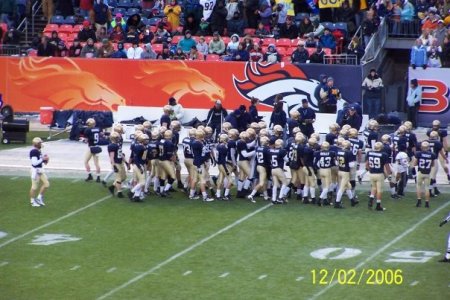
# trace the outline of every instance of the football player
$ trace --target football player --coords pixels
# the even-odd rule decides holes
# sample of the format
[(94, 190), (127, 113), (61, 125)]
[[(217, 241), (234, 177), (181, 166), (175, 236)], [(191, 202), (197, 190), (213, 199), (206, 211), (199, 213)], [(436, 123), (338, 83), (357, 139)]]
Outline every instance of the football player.
[(430, 145), (427, 141), (421, 143), (421, 151), (417, 151), (413, 160), (412, 165), (418, 167), (418, 173), (416, 186), (417, 194), (417, 200), (416, 207), (421, 207), (422, 203), (422, 190), (424, 190), (425, 202), (426, 200), (425, 207), (429, 208), (430, 192), (429, 188), (430, 184), (430, 175), (435, 163), (436, 156), (430, 149)]
[(175, 166), (175, 172), (177, 183), (177, 188), (179, 189), (183, 189), (185, 188), (183, 183), (181, 179), (181, 167), (180, 162), (177, 151), (178, 150), (178, 146), (180, 142), (180, 135), (181, 125), (180, 121), (176, 120), (172, 120), (170, 127), (171, 132), (172, 130), (173, 137), (172, 141), (175, 147), (175, 152), (174, 150), (175, 158), (174, 164)]
[(122, 189), (122, 184), (126, 179), (126, 173), (124, 163), (124, 158), (122, 152), (122, 136), (117, 132), (115, 131), (110, 134), (110, 143), (107, 148), (111, 165), (113, 170), (115, 174), (115, 180), (112, 185), (107, 187), (113, 196), (116, 188), (118, 198), (123, 198)]
[(351, 144), (352, 161), (350, 163), (350, 183), (352, 187), (352, 190), (353, 198), (357, 199), (355, 190), (356, 184), (356, 174), (359, 169), (360, 163), (362, 160), (362, 150), (364, 146), (364, 145), (363, 141), (359, 140), (358, 135), (358, 130), (354, 128), (351, 128), (348, 132), (348, 136), (349, 136), (348, 140)]
[[(254, 155), (256, 151), (249, 151), (247, 147), (247, 142), (249, 141), (249, 137), (248, 133), (244, 131), (240, 133), (239, 137), (240, 137), (236, 144), (237, 158), (237, 162), (239, 169), (239, 179), (237, 189), (238, 190), (237, 194), (237, 198), (244, 198), (245, 196), (244, 185), (250, 186), (251, 171), (250, 164), (251, 159)], [(248, 181), (249, 183), (244, 182)]]
[(329, 143), (331, 145), (336, 145), (340, 128), (338, 124), (336, 123), (334, 123), (329, 126), (329, 132), (330, 133), (326, 134), (325, 141)]
[(256, 162), (256, 166), (257, 172), (259, 176), (258, 183), (254, 187), (251, 193), (247, 198), (253, 203), (256, 203), (256, 200), (254, 198), (257, 193), (262, 191), (264, 196), (264, 200), (269, 200), (269, 197), (267, 191), (268, 176), (268, 172), (270, 169), (270, 165), (269, 142), (269, 137), (261, 137), (259, 144), (255, 151)]
[[(281, 204), (287, 202), (286, 197), (289, 190), (288, 184), (289, 184), (283, 169), (285, 164), (288, 160), (287, 153), (283, 146), (283, 140), (279, 139), (274, 142), (274, 148), (269, 149), (270, 160), (271, 164), (271, 171), (273, 183), (272, 192), (272, 204)], [(277, 199), (277, 192), (279, 186), (280, 187), (280, 191)]]
[(270, 137), (270, 145), (274, 145), (275, 141), (278, 139), (283, 139), (283, 135), (284, 131), (282, 126), (280, 125), (276, 125), (273, 127), (272, 134)]
[(200, 199), (196, 194), (196, 185), (199, 184), (201, 193), (202, 193), (204, 203), (205, 202), (210, 202), (215, 200), (208, 197), (206, 190), (205, 183), (205, 179), (203, 175), (205, 158), (205, 149), (204, 145), (205, 133), (202, 129), (196, 129), (196, 139), (192, 143), (193, 162), (194, 166), (193, 171), (191, 183), (189, 199), (193, 200)]
[(290, 114), (290, 118), (287, 119), (287, 125), (288, 129), (289, 137), (293, 138), (295, 137), (294, 128), (298, 128), (300, 131), (300, 124), (299, 120), (300, 114), (298, 111), (291, 111)]
[[(192, 142), (195, 140), (196, 130), (197, 129), (193, 128), (189, 130), (188, 134), (189, 136), (184, 138), (182, 141), (183, 150), (184, 156), (184, 163), (187, 170), (188, 171), (187, 184), (190, 188), (192, 178), (193, 170), (194, 166), (193, 163)], [(187, 186), (186, 189), (187, 191)]]
[[(409, 168), (409, 158), (407, 152), (406, 154), (407, 150), (403, 145), (399, 145), (399, 151), (396, 157), (395, 158), (396, 166), (395, 164), (396, 174), (396, 180), (397, 184), (395, 194), (393, 194), (397, 197), (393, 197), (393, 198), (397, 198), (403, 196), (404, 196), (404, 188), (406, 187), (407, 181), (408, 176), (407, 175)], [(391, 197), (392, 197), (392, 193), (391, 192)]]
[(153, 182), (153, 186), (155, 194), (159, 194), (160, 183), (159, 160), (159, 146), (160, 144), (159, 133), (156, 129), (151, 132), (151, 138), (147, 146), (147, 165), (148, 175), (145, 186), (145, 192), (148, 194), (151, 182)]
[(85, 155), (85, 159), (84, 161), (86, 172), (88, 173), (88, 177), (84, 181), (92, 181), (93, 179), (89, 162), (92, 158), (96, 169), (97, 182), (101, 182), (100, 177), (100, 170), (99, 159), (98, 154), (102, 152), (102, 148), (98, 144), (100, 140), (100, 135), (101, 131), (100, 128), (95, 127), (96, 122), (93, 118), (89, 118), (86, 122), (87, 127), (84, 132), (85, 140), (88, 144), (88, 150)]
[[(407, 149), (406, 154), (407, 154), (410, 161), (411, 161), (414, 156), (415, 152), (416, 152), (417, 140), (416, 134), (413, 131), (413, 125), (411, 121), (405, 121), (403, 125), (405, 126), (406, 130), (407, 144)], [(415, 168), (411, 167), (408, 171), (410, 178), (415, 179), (416, 177), (416, 172)]]
[(432, 127), (431, 129), (427, 131), (427, 136), (431, 137), (430, 136), (430, 133), (434, 131), (438, 133), (440, 141), (443, 147), (445, 156), (438, 156), (438, 159), (442, 167), (446, 173), (449, 184), (450, 182), (450, 176), (447, 164), (448, 148), (448, 143), (447, 139), (448, 133), (446, 129), (440, 129), (442, 123), (438, 120), (434, 120), (432, 123)]
[[(445, 157), (445, 154), (442, 143), (440, 141), (439, 135), (437, 131), (431, 131), (430, 133), (430, 137), (428, 141), (429, 144), (432, 151), (435, 155), (435, 159), (438, 159), (440, 157)], [(431, 178), (430, 189), (433, 188), (434, 190), (434, 195), (431, 190), (430, 192), (432, 197), (439, 195), (440, 193), (439, 189), (437, 188), (436, 181), (436, 177), (438, 170), (438, 164), (435, 162), (433, 167), (431, 171), (430, 178)]]
[(227, 145), (228, 149), (228, 155), (227, 160), (228, 164), (232, 167), (233, 172), (235, 175), (235, 183), (236, 187), (238, 185), (238, 181), (239, 175), (237, 168), (237, 151), (236, 149), (237, 141), (239, 138), (239, 134), (238, 130), (233, 128), (234, 129), (230, 129), (229, 134), (228, 132), (229, 140)]
[(308, 141), (303, 150), (302, 163), (303, 167), (303, 171), (305, 175), (305, 185), (303, 191), (303, 204), (309, 204), (308, 193), (311, 197), (311, 203), (314, 204), (316, 203), (315, 194), (316, 181), (316, 177), (314, 173), (314, 152), (318, 141), (314, 138), (309, 138)]
[[(217, 147), (217, 162), (219, 174), (217, 181), (217, 186), (216, 197), (219, 201), (220, 199), (225, 200), (230, 200), (230, 186), (232, 182), (231, 175), (232, 169), (228, 167), (227, 162), (228, 150), (227, 146), (228, 142), (228, 136), (225, 134), (221, 134), (219, 137), (219, 143)], [(221, 196), (221, 192), (224, 187), (225, 189), (223, 199)]]
[(205, 149), (205, 169), (203, 173), (203, 175), (205, 178), (206, 185), (208, 188), (212, 197), (214, 197), (214, 189), (213, 191), (214, 182), (213, 182), (209, 172), (211, 165), (215, 166), (216, 164), (215, 158), (213, 154), (215, 144), (213, 136), (213, 130), (211, 127), (207, 126), (203, 129), (205, 133), (204, 145)]
[[(29, 155), (31, 162), (31, 188), (29, 193), (30, 195), (30, 202), (32, 207), (45, 206), (43, 196), (46, 190), (49, 186), (49, 182), (47, 177), (44, 171), (43, 166), (49, 162), (49, 157), (45, 154), (43, 155), (41, 151), (42, 147), (42, 139), (38, 137), (34, 137), (32, 142), (33, 147), (30, 152)], [(36, 193), (39, 188), (39, 193), (36, 198)], [(41, 184), (40, 189), (39, 186)]]
[(351, 151), (351, 143), (348, 141), (342, 141), (341, 143), (342, 149), (338, 150), (336, 155), (337, 157), (337, 162), (339, 170), (339, 186), (336, 198), (335, 208), (343, 208), (342, 201), (341, 201), (344, 191), (346, 191), (347, 195), (351, 202), (351, 206), (355, 206), (358, 202), (354, 199), (351, 187), (350, 180), (350, 163), (353, 159), (353, 155)]
[(317, 202), (318, 206), (323, 206), (321, 205), (327, 206), (331, 204), (328, 200), (328, 192), (330, 188), (331, 184), (331, 167), (335, 165), (336, 153), (330, 151), (330, 144), (327, 142), (323, 142), (321, 145), (321, 150), (315, 152), (314, 157), (314, 164), (318, 169), (318, 173), (320, 177), (322, 184), (322, 191), (319, 198)]
[[(439, 260), (439, 262), (446, 262), (446, 263), (450, 262), (450, 233), (448, 236), (447, 243), (447, 247), (446, 254), (445, 254), (443, 259)], [(442, 226), (450, 221), (450, 212), (447, 217), (440, 222), (439, 226), (442, 227)]]
[(160, 141), (159, 148), (159, 160), (160, 182), (160, 192), (162, 197), (167, 197), (168, 193), (172, 186), (174, 182), (176, 177), (175, 172), (175, 164), (174, 166), (176, 147), (173, 142), (173, 134), (171, 130), (166, 130), (164, 133), (164, 139)]
[[(124, 134), (123, 126), (120, 124), (115, 124), (113, 127), (113, 133), (115, 132), (119, 134), (119, 141), (117, 142), (120, 147), (121, 149), (123, 145), (123, 141), (122, 134)], [(102, 181), (102, 184), (106, 187), (109, 179), (112, 175), (116, 173), (114, 170), (110, 170), (107, 174)], [(126, 161), (125, 156), (125, 155), (122, 151), (122, 158), (124, 162)]]
[[(370, 151), (374, 149), (374, 145), (379, 139), (378, 130), (379, 132), (379, 125), (377, 121), (375, 120), (369, 120), (367, 127), (367, 129), (363, 132), (364, 138), (365, 152), (366, 154)], [(359, 183), (362, 184), (362, 180), (367, 171), (363, 168), (357, 178)]]
[(376, 196), (376, 211), (383, 211), (385, 210), (381, 205), (381, 200), (382, 196), (385, 171), (389, 174), (391, 174), (391, 169), (389, 164), (388, 155), (383, 151), (383, 145), (380, 141), (374, 144), (374, 150), (368, 152), (366, 160), (366, 168), (370, 172), (371, 190), (368, 205), (369, 208), (372, 208), (374, 200)]
[(288, 163), (291, 173), (291, 185), (296, 188), (297, 200), (302, 200), (303, 196), (303, 191), (305, 184), (305, 175), (303, 171), (303, 167), (302, 160), (305, 138), (305, 136), (300, 132), (298, 132), (295, 137), (294, 141), (288, 149), (288, 153), (289, 163)]
[(227, 122), (224, 122), (222, 125), (222, 130), (220, 134), (228, 134), (229, 130), (233, 128), (232, 127), (231, 123)]
[(147, 161), (147, 146), (149, 139), (148, 135), (142, 133), (136, 136), (137, 144), (136, 142), (133, 148), (133, 175), (135, 182), (134, 187), (129, 191), (128, 195), (131, 201), (136, 202), (142, 202), (144, 198), (143, 189), (145, 185), (145, 176)]
[(160, 119), (160, 123), (161, 127), (169, 128), (171, 122), (170, 115), (172, 114), (173, 110), (171, 106), (169, 105), (165, 105), (163, 108), (163, 114)]

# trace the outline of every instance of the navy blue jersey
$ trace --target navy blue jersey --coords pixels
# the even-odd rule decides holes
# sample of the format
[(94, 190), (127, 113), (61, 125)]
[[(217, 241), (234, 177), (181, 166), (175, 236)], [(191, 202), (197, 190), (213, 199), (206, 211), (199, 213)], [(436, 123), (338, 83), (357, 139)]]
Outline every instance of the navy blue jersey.
[(192, 145), (193, 160), (193, 164), (198, 168), (202, 167), (201, 166), (204, 162), (204, 145), (202, 141), (196, 140), (192, 142), (191, 147)]
[(386, 153), (387, 156), (390, 163), (394, 162), (393, 161), (393, 152), (390, 144), (387, 144), (383, 143), (383, 147), (382, 152)]
[(238, 140), (236, 144), (237, 158), (238, 162), (239, 161), (249, 160), (249, 158), (244, 156), (243, 153), (245, 151), (247, 151), (247, 145), (245, 141), (239, 140)]
[(370, 130), (365, 130), (363, 134), (364, 135), (365, 143), (365, 147), (370, 150), (373, 150), (374, 148), (375, 143), (378, 141), (378, 134), (376, 131), (372, 130), (368, 129)]
[(269, 147), (265, 146), (258, 146), (256, 149), (256, 163), (258, 166), (269, 167), (270, 167), (270, 158)]
[(297, 120), (290, 118), (287, 120), (287, 124), (289, 132), (289, 136), (292, 137), (294, 136), (293, 129), (295, 128), (299, 128), (300, 124), (301, 123)]
[(337, 155), (337, 160), (339, 171), (348, 172), (350, 172), (350, 168), (349, 164), (352, 160), (352, 155), (351, 151), (343, 149), (337, 151), (336, 157)]
[(219, 144), (217, 147), (218, 156), (217, 159), (217, 163), (224, 166), (226, 164), (227, 160), (228, 150), (227, 146), (223, 144)]
[(182, 141), (183, 151), (185, 159), (193, 159), (193, 156), (192, 149), (191, 145), (193, 141), (193, 138), (189, 137), (185, 137)]
[(411, 132), (407, 132), (405, 135), (407, 139), (407, 153), (410, 154), (413, 152), (413, 147), (414, 149), (417, 145), (417, 138), (415, 134), (416, 133)]
[[(29, 154), (30, 160), (34, 157), (39, 161), (42, 160), (42, 155), (41, 151), (39, 149), (33, 148), (30, 152)], [(32, 167), (37, 168), (42, 168), (43, 165), (42, 161), (40, 163), (36, 165), (32, 165)]]
[(171, 121), (169, 116), (164, 114), (164, 115), (161, 116), (160, 123), (162, 127), (164, 123), (166, 123), (166, 127), (168, 127), (170, 125)]
[(114, 163), (120, 164), (123, 160), (122, 151), (121, 147), (116, 143), (110, 143), (107, 148), (108, 149), (108, 153), (114, 153), (114, 159), (113, 157)]
[(423, 151), (420, 151), (416, 152), (415, 157), (417, 160), (418, 171), (422, 173), (423, 174), (430, 174), (432, 165), (432, 162), (436, 159), (436, 155), (430, 151), (422, 152)]
[(99, 145), (98, 144), (100, 139), (100, 129), (95, 127), (93, 128), (87, 128), (85, 131), (85, 136), (88, 142), (88, 144), (90, 147)]
[(303, 153), (303, 160), (304, 166), (311, 167), (315, 166), (314, 165), (314, 150), (308, 146), (304, 146)]
[(331, 145), (336, 145), (338, 137), (338, 135), (333, 133), (328, 133), (325, 138), (325, 141), (329, 143)]
[(438, 157), (443, 147), (442, 143), (440, 141), (436, 140), (428, 140), (428, 142), (430, 146), (431, 151), (436, 155), (436, 159)]
[(351, 147), (350, 149), (352, 156), (352, 161), (356, 161), (357, 156), (358, 152), (358, 151), (363, 149), (364, 145), (363, 141), (360, 140), (356, 138), (350, 138), (347, 140), (351, 143)]
[(137, 143), (136, 143), (133, 148), (133, 160), (134, 164), (140, 167), (146, 164), (147, 154), (147, 149), (144, 145)]
[(175, 146), (179, 145), (180, 137), (180, 136), (179, 132), (173, 132), (172, 142)]
[(369, 151), (367, 155), (367, 159), (369, 166), (369, 172), (373, 174), (380, 174), (384, 173), (384, 168), (385, 164), (389, 163), (389, 161), (388, 157), (385, 152), (377, 151)]
[(171, 160), (173, 156), (175, 153), (175, 146), (172, 141), (168, 140), (161, 140), (160, 144), (159, 145), (159, 159), (163, 161)]
[(426, 134), (427, 134), (428, 138), (429, 137), (431, 132), (433, 131), (437, 131), (439, 135), (440, 139), (440, 142), (443, 143), (443, 140), (446, 136), (447, 138), (448, 133), (447, 130), (441, 129), (436, 130), (434, 129), (429, 129)]
[(270, 149), (269, 152), (271, 167), (274, 168), (279, 168), (283, 169), (285, 160), (284, 159), (287, 154), (286, 150), (281, 148), (273, 148), (275, 149)]
[(303, 157), (303, 153), (304, 145), (293, 143), (288, 151), (289, 164), (289, 168), (296, 170), (302, 167), (303, 167), (303, 165), (301, 159)]
[(402, 136), (396, 135), (395, 134), (392, 140), (394, 148), (395, 153), (398, 153), (399, 151), (399, 147), (404, 147), (404, 149), (407, 149), (408, 143), (408, 139), (405, 134)]
[(316, 167), (323, 169), (330, 168), (334, 166), (335, 166), (335, 160), (336, 156), (335, 152), (327, 151), (316, 151), (314, 154), (314, 162)]
[(150, 160), (159, 159), (159, 141), (157, 140), (150, 140), (147, 146), (147, 159)]
[(229, 140), (227, 145), (228, 151), (227, 161), (232, 162), (236, 160), (237, 159), (236, 142), (235, 140)]

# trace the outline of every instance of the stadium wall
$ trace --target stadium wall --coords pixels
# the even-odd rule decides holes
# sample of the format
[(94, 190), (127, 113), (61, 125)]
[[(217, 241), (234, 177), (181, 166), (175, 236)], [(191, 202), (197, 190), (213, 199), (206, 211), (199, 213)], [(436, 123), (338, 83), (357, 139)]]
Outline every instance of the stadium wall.
[(291, 110), (300, 105), (301, 99), (307, 98), (312, 108), (317, 108), (317, 100), (314, 95), (320, 73), (334, 77), (336, 85), (340, 90), (344, 99), (349, 102), (361, 101), (361, 91), (362, 71), (361, 66), (333, 65), (316, 65), (312, 64), (296, 65), (285, 63), (268, 65), (240, 62), (168, 61), (96, 59), (23, 57), (0, 57), (0, 92), (3, 96), (4, 105), (11, 105), (16, 112), (38, 112), (42, 106), (50, 106), (56, 109), (105, 110), (116, 111), (119, 105), (161, 107), (166, 105), (169, 97), (175, 97), (185, 108), (200, 109), (209, 109), (215, 100), (220, 99), (226, 109), (234, 109), (243, 104), (249, 105), (251, 97), (259, 98), (261, 103), (258, 109), (262, 112), (271, 111), (275, 95), (282, 93)]

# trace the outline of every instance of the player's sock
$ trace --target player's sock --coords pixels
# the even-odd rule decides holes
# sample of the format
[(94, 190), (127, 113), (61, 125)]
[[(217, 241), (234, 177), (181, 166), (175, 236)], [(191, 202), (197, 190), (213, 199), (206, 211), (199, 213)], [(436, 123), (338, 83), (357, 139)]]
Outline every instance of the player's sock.
[(343, 191), (340, 189), (339, 189), (336, 196), (336, 203), (340, 203), (341, 202), (342, 194), (343, 196)]
[(257, 191), (256, 189), (253, 189), (250, 195), (251, 197), (252, 195), (252, 197), (256, 195)]
[(396, 190), (395, 186), (390, 188), (391, 195), (395, 195), (396, 194)]
[(225, 190), (224, 196), (227, 197), (228, 197), (230, 193), (230, 189), (228, 188), (226, 189)]
[(321, 191), (320, 198), (322, 199), (326, 199), (327, 197), (328, 192), (328, 188), (323, 188), (322, 193)]
[(191, 189), (190, 192), (189, 196), (191, 197), (191, 198), (195, 196), (195, 189)]
[(157, 192), (158, 192), (160, 184), (159, 179), (160, 178), (154, 177), (154, 191)]
[(168, 192), (172, 186), (170, 183), (167, 183), (164, 188), (164, 192)]
[(354, 196), (351, 190), (347, 189), (346, 192), (347, 196), (349, 199), (353, 199), (354, 197)]
[(149, 175), (146, 179), (144, 190), (146, 192), (148, 192), (152, 179)]
[(302, 189), (301, 188), (297, 188), (296, 194), (298, 195), (302, 195)]
[(247, 179), (244, 181), (243, 189), (244, 188), (246, 190), (248, 190), (251, 184), (251, 181)]
[(238, 191), (242, 191), (243, 185), (244, 183), (240, 180), (239, 180), (237, 185), (237, 189)]
[(308, 197), (309, 187), (305, 186), (303, 190), (303, 197)]
[(141, 186), (143, 185), (140, 184), (136, 184), (136, 185), (132, 190), (133, 194), (134, 192), (134, 197), (140, 197), (141, 190)]
[(313, 187), (308, 188), (310, 189), (310, 192), (311, 198), (315, 198), (315, 188)]
[(272, 191), (272, 200), (274, 203), (277, 199), (277, 186), (273, 186)]
[(202, 192), (203, 199), (206, 199), (208, 196), (207, 192)]
[(221, 190), (219, 189), (217, 189), (216, 193), (216, 197), (219, 198), (221, 197)]
[(30, 198), (30, 203), (36, 202), (35, 201), (35, 199), (34, 198)]

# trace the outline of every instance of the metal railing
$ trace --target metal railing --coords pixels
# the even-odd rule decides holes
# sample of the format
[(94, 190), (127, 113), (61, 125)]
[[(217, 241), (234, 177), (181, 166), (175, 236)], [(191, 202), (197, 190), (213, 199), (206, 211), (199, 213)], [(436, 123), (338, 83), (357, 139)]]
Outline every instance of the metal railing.
[(0, 45), (0, 56), (16, 56), (23, 55), (23, 49), (25, 49), (18, 45)]
[(35, 32), (35, 18), (38, 12), (41, 8), (42, 6), (42, 2), (40, 1), (34, 1), (36, 2), (32, 5), (31, 18), (31, 24), (33, 35)]
[(376, 33), (373, 34), (369, 42), (366, 46), (365, 51), (365, 53), (361, 59), (361, 64), (363, 65), (368, 63), (374, 60), (382, 49), (386, 41), (388, 34), (387, 36), (388, 31), (387, 29), (386, 18), (384, 18), (380, 24)]
[(25, 38), (25, 42), (28, 43), (28, 38), (29, 24), (28, 19), (26, 16), (22, 21), (17, 27), (17, 30), (20, 31)]
[(357, 55), (353, 54), (332, 54), (328, 55), (324, 55), (324, 64), (334, 64), (353, 65), (358, 65), (358, 59)]
[(388, 33), (390, 37), (411, 38), (416, 38), (420, 35), (421, 31), (421, 20), (417, 18), (410, 20), (403, 20), (398, 16), (392, 16), (387, 18), (386, 22), (388, 26)]

